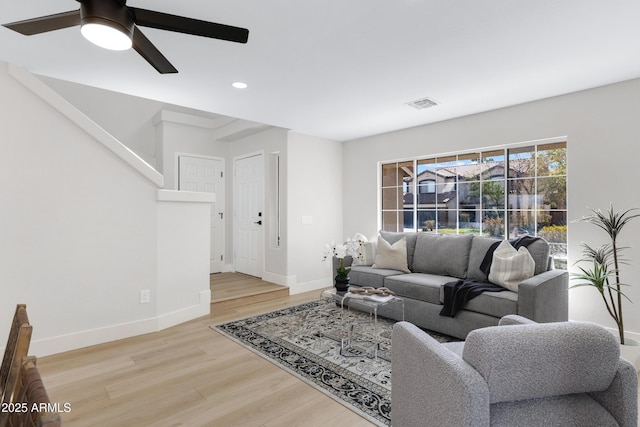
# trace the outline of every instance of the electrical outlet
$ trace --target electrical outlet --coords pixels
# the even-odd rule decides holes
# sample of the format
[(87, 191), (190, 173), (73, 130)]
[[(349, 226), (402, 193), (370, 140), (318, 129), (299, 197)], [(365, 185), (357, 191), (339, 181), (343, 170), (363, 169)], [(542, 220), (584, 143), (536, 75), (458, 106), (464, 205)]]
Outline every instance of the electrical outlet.
[(150, 290), (141, 290), (140, 293), (140, 304), (149, 303), (151, 298)]

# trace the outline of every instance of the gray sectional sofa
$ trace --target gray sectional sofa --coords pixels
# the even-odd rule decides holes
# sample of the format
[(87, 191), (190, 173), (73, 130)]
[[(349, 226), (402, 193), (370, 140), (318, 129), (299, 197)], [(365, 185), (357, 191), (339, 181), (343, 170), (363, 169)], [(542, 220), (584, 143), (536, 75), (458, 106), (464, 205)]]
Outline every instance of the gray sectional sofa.
[[(485, 292), (467, 302), (463, 309), (452, 317), (440, 316), (444, 299), (443, 284), (460, 279), (467, 279), (479, 281), (488, 281), (488, 276), (480, 267), (495, 239), (471, 235), (454, 235), (427, 233), (396, 233), (381, 231), (380, 236), (392, 244), (406, 236), (408, 273), (396, 270), (373, 267), (369, 265), (351, 265), (350, 286), (386, 287), (404, 300), (404, 319), (420, 327), (463, 339), (474, 329), (497, 325), (501, 317), (511, 314), (516, 314), (541, 323), (568, 320), (568, 273), (564, 270), (555, 270), (549, 254), (549, 244), (541, 238), (530, 244), (527, 248), (535, 262), (534, 276), (522, 281), (518, 286), (518, 291)], [(402, 320), (402, 311), (399, 304), (391, 304), (379, 308), (378, 314), (396, 320)], [(349, 265), (351, 259), (344, 259)]]

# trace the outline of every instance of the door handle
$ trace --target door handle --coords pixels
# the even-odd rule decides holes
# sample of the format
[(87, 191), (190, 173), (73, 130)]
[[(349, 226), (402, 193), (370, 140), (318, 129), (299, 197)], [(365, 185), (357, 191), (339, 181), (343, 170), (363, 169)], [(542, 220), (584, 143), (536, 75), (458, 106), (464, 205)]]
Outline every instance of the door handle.
[(262, 225), (262, 221), (260, 220), (255, 222), (253, 223), (255, 224)]

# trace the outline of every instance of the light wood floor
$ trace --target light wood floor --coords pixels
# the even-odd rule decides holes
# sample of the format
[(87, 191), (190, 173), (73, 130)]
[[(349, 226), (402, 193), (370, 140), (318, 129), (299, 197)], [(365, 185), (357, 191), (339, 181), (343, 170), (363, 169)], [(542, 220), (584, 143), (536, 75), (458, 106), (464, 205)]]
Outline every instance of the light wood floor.
[(236, 273), (218, 273), (210, 275), (210, 281), (212, 312), (223, 310), (259, 302), (289, 296), (289, 288), (264, 281), (252, 276)]
[[(209, 324), (220, 323), (305, 302), (318, 298), (319, 291), (290, 296), (283, 296), (265, 301), (248, 300), (250, 304), (221, 309), (212, 303), (212, 314), (159, 332), (42, 358), (37, 361), (52, 402), (71, 404), (71, 412), (62, 414), (63, 426), (74, 426), (309, 426), (356, 427), (373, 425), (322, 393), (264, 359), (209, 328)], [(229, 275), (211, 278), (223, 282), (236, 280), (246, 282), (245, 286), (259, 286), (267, 283), (244, 276)]]
[(345, 407), (288, 373), (209, 328), (209, 324), (220, 323), (309, 301), (319, 297), (319, 290), (308, 293), (274, 299), (214, 312), (210, 315), (155, 333), (41, 358), (38, 365), (52, 402), (71, 403), (71, 412), (62, 414), (63, 426), (316, 426), (348, 427), (373, 425)]

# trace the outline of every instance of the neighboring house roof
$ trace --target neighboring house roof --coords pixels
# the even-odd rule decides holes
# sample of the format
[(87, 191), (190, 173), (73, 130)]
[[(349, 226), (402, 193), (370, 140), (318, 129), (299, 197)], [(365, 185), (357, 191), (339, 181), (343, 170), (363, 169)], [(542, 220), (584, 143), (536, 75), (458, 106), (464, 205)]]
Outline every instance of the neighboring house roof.
[[(481, 168), (485, 180), (498, 174), (503, 176), (504, 172), (505, 162), (488, 162), (481, 164), (459, 165), (437, 169), (427, 169), (415, 177), (419, 183), (429, 179), (437, 179), (439, 176), (450, 184), (442, 186), (436, 187), (436, 192), (426, 193), (417, 192), (417, 205), (425, 207), (434, 207), (438, 204), (441, 205), (448, 204), (458, 196), (456, 189), (451, 189), (453, 182), (450, 178), (455, 178), (459, 182), (470, 182), (478, 180)], [(509, 178), (528, 176), (529, 172), (533, 167), (532, 159), (517, 159), (508, 161), (509, 167)], [(465, 199), (460, 201), (461, 204), (469, 205), (478, 204), (480, 201), (478, 195), (468, 194)], [(403, 195), (403, 203), (406, 205), (413, 205), (414, 201), (414, 197), (412, 192), (408, 192)], [(413, 178), (406, 178), (406, 181), (409, 185), (413, 180)], [(438, 194), (437, 190), (441, 190)]]
[[(420, 182), (431, 177), (441, 177), (446, 178), (457, 177), (459, 181), (463, 181), (478, 180), (481, 169), (484, 177), (490, 177), (496, 174), (498, 170), (503, 171), (506, 164), (501, 161), (493, 161), (480, 164), (474, 164), (450, 166), (444, 168), (434, 169), (427, 169), (416, 176), (417, 181)], [(509, 177), (514, 177), (526, 175), (533, 167), (532, 159), (517, 159), (509, 161)], [(410, 177), (405, 180), (409, 183), (414, 180)]]
[[(417, 197), (417, 201), (418, 205), (431, 205), (435, 206), (436, 202), (436, 195), (439, 204), (444, 204), (448, 203), (456, 197), (456, 191), (446, 191), (448, 192), (437, 193), (418, 193)], [(413, 204), (413, 193), (404, 193), (403, 200), (404, 204), (411, 205)]]

